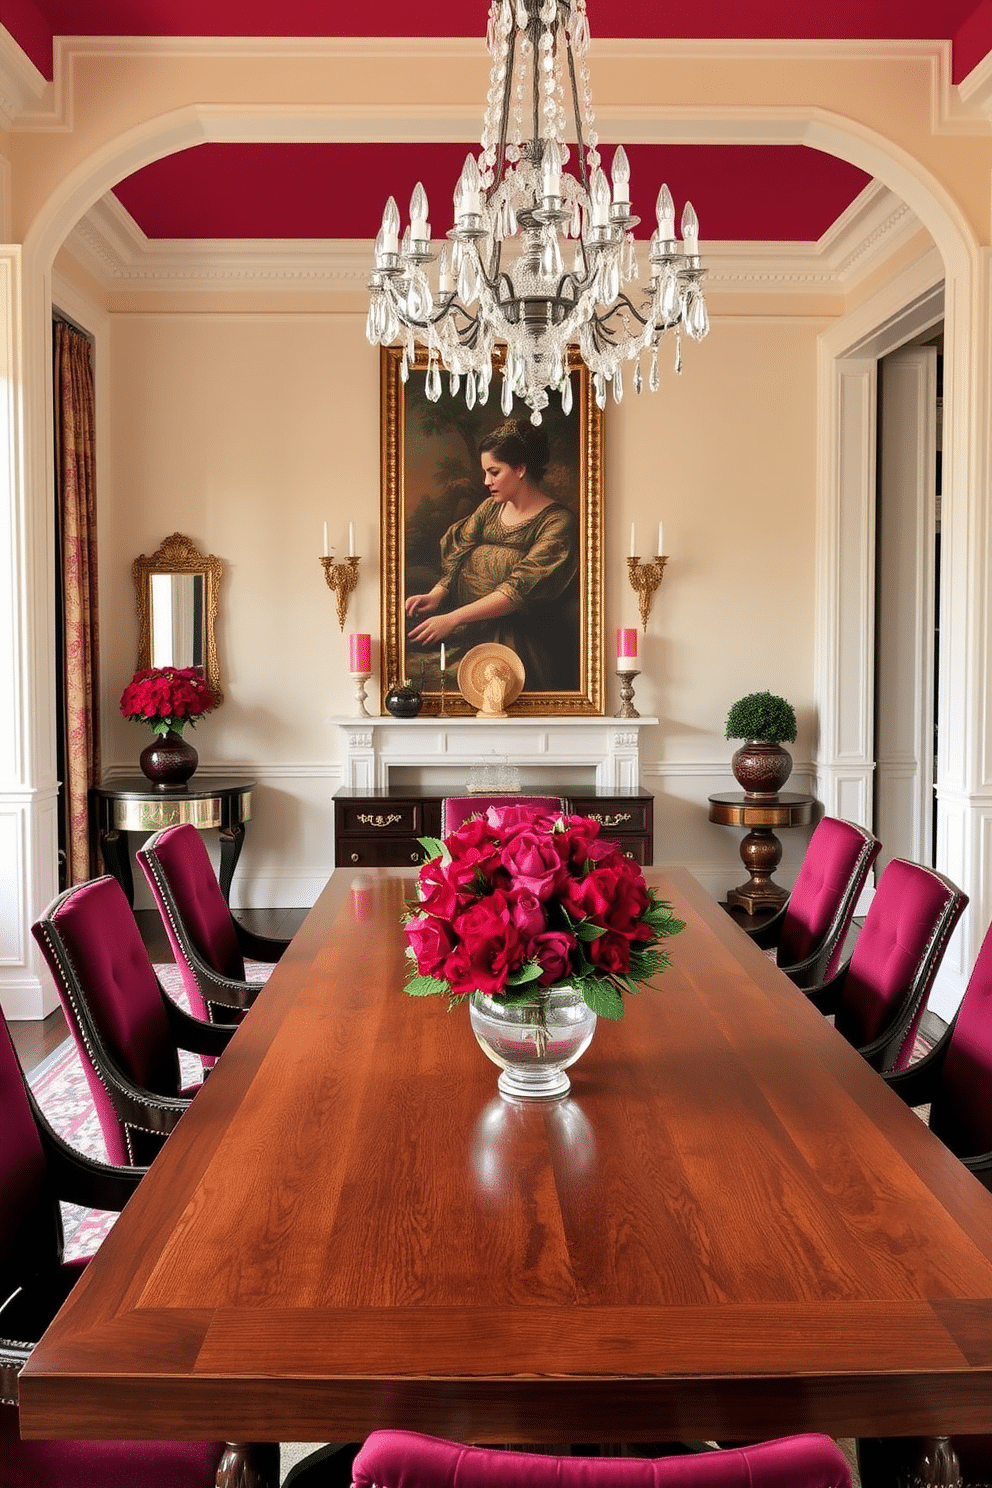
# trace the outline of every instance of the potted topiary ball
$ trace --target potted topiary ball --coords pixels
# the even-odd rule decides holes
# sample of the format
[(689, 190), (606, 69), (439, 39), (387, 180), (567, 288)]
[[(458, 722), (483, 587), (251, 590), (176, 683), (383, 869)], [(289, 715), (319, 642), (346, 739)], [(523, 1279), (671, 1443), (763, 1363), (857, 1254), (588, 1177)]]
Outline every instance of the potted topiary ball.
[(741, 739), (745, 741), (732, 757), (732, 768), (735, 778), (748, 797), (758, 799), (776, 796), (790, 777), (793, 761), (781, 741), (793, 742), (797, 734), (796, 712), (788, 701), (766, 690), (746, 695), (732, 705), (726, 718), (725, 735), (728, 740)]

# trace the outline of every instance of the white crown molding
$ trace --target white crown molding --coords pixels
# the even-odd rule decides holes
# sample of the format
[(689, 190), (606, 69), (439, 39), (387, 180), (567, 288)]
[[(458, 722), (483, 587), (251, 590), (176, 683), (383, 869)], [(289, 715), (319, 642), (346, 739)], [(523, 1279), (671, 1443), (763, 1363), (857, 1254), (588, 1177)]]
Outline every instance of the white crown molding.
[[(372, 243), (364, 240), (150, 240), (111, 192), (89, 211), (66, 239), (65, 249), (108, 292), (128, 289), (154, 292), (284, 291), (305, 288), (337, 292), (365, 290), (370, 270)], [(741, 293), (846, 294), (920, 229), (916, 216), (897, 198), (878, 182), (872, 182), (817, 243), (771, 243), (711, 242), (703, 244), (708, 287)]]
[[(54, 83), (48, 84), (6, 31), (0, 28), (0, 119), (13, 129), (60, 130), (71, 128), (75, 63), (95, 57), (259, 60), (379, 58), (403, 57), (414, 63), (421, 57), (449, 59), (453, 64), (485, 57), (484, 38), (329, 37), (313, 38), (56, 36), (53, 45)], [(913, 39), (668, 39), (592, 38), (591, 60), (667, 60), (717, 63), (728, 60), (775, 61), (793, 67), (820, 62), (926, 62), (930, 63), (933, 128), (938, 132), (972, 132), (989, 127), (990, 58), (986, 58), (959, 87), (951, 83), (951, 42)]]
[(13, 127), (19, 117), (34, 106), (40, 105), (50, 87), (43, 75), (24, 53), (5, 27), (0, 24), (0, 124), (8, 128)]
[(982, 117), (987, 122), (992, 122), (992, 53), (989, 53), (957, 86), (956, 91), (963, 108), (969, 115)]

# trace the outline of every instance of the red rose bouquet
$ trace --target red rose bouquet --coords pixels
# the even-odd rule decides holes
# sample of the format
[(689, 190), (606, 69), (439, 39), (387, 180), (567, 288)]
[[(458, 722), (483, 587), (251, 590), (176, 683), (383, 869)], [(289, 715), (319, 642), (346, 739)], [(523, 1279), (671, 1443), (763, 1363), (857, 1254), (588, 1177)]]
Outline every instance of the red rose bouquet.
[(120, 711), (124, 717), (148, 724), (156, 734), (181, 733), (186, 724), (195, 725), (199, 717), (215, 708), (215, 698), (200, 667), (163, 667), (138, 670), (125, 688), (120, 701)]
[(413, 996), (447, 993), (452, 1005), (476, 991), (514, 1003), (534, 1002), (544, 988), (571, 985), (596, 1014), (614, 1019), (623, 1016), (622, 992), (637, 993), (638, 986), (671, 964), (660, 942), (685, 927), (647, 885), (639, 867), (613, 844), (601, 839), (597, 821), (514, 806), (488, 809), (442, 840), (423, 839), (429, 857), (419, 873), (419, 897), (403, 921), (414, 966), (405, 990)]

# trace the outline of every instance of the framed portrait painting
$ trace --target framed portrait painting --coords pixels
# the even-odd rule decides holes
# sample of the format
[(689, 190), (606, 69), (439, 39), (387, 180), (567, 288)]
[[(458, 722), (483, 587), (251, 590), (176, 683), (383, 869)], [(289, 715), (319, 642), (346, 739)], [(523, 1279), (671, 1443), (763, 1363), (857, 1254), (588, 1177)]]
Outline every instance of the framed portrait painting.
[[(469, 410), (462, 391), (452, 396), (446, 375), (440, 401), (433, 403), (426, 398), (427, 353), (422, 351), (405, 381), (401, 375), (402, 348), (384, 348), (381, 353), (382, 473), (382, 696), (398, 681), (408, 679), (423, 692), (425, 713), (438, 713), (441, 702), (440, 644), (420, 645), (410, 636), (418, 624), (416, 596), (432, 595), (441, 615), (495, 590), (514, 597), (510, 613), (452, 628), (445, 639), (444, 711), (467, 714), (475, 711), (457, 691), (457, 670), (463, 655), (478, 644), (495, 643), (510, 647), (523, 667), (524, 685), (512, 704), (512, 714), (551, 715), (603, 714), (602, 557), (602, 469), (603, 417), (590, 394), (588, 371), (575, 352), (570, 368), (573, 407), (566, 415), (554, 394), (540, 426), (547, 439), (547, 466), (538, 483), (548, 503), (534, 520), (504, 530), (496, 518), (484, 479), (479, 445), (509, 423), (498, 404), (501, 376), (497, 360), (488, 401)], [(529, 409), (516, 403), (509, 418), (529, 424)]]

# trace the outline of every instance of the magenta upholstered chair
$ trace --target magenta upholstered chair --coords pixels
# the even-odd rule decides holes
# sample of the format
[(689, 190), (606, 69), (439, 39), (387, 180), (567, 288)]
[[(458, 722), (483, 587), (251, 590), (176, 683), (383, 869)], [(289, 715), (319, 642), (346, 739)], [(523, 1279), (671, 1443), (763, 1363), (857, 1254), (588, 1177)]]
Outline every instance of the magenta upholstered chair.
[[(959, 1009), (943, 1036), (929, 1053), (909, 1067), (886, 1075), (886, 1080), (909, 1105), (930, 1105), (929, 1124), (932, 1131), (988, 1188), (992, 1189), (992, 1020), (992, 926), (985, 936)], [(989, 1453), (990, 1481), (992, 1477), (992, 1457)]]
[(499, 809), (517, 807), (528, 809), (543, 809), (555, 815), (566, 810), (566, 803), (561, 797), (541, 795), (523, 795), (513, 793), (505, 794), (458, 796), (444, 799), (442, 806), (442, 835), (446, 836), (472, 817), (483, 815), (489, 807), (494, 807)]
[(763, 948), (774, 948), (777, 965), (795, 980), (824, 981), (838, 971), (858, 897), (882, 845), (866, 828), (840, 819), (825, 816), (816, 826), (789, 899), (773, 919), (749, 933)]
[(178, 1048), (214, 1057), (222, 1051), (235, 1028), (216, 1026), (189, 1016), (162, 991), (124, 892), (115, 878), (105, 876), (67, 890), (53, 902), (32, 929), (52, 974), (93, 1098), (112, 1163), (148, 1165), (200, 1086), (181, 1089)]
[(355, 1488), (483, 1488), (667, 1488), (822, 1488), (849, 1488), (851, 1477), (847, 1461), (834, 1441), (824, 1436), (809, 1434), (738, 1448), (659, 1458), (615, 1457), (559, 1457), (466, 1446), (406, 1431), (384, 1430), (372, 1433), (355, 1458), (352, 1471)]
[(264, 986), (264, 979), (246, 980), (245, 958), (272, 963), (277, 962), (289, 942), (253, 934), (234, 919), (223, 894), (201, 834), (192, 825), (184, 824), (164, 829), (150, 837), (136, 855), (151, 888), (194, 1012), (199, 1016), (236, 1022)]
[(836, 1027), (875, 1068), (884, 1071), (904, 1068), (910, 1061), (928, 995), (951, 934), (969, 898), (937, 871), (898, 858), (890, 860), (883, 872), (850, 961), (833, 978), (815, 986), (799, 983), (821, 1012), (834, 1014)]
[[(59, 1199), (95, 1208), (121, 1210), (143, 1175), (143, 1169), (110, 1167), (81, 1155), (62, 1141), (37, 1108), (22, 1075), (5, 1022), (0, 1033), (0, 1235), (0, 1316), (0, 1488), (109, 1488), (126, 1483), (148, 1488), (214, 1488), (215, 1483), (240, 1481), (235, 1475), (238, 1454), (226, 1452), (222, 1442), (166, 1442), (57, 1440), (21, 1441), (19, 1432), (17, 1400), (19, 1370), (78, 1279), (86, 1260), (64, 1262)], [(274, 1488), (278, 1477), (271, 1447), (248, 1449), (268, 1488)]]

